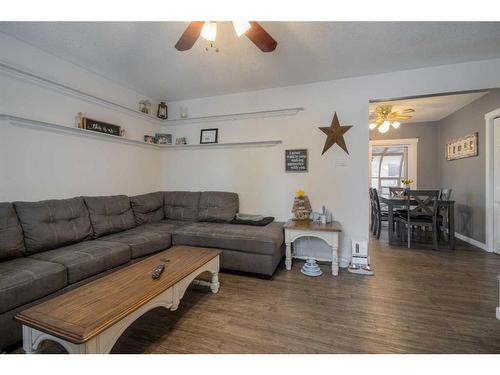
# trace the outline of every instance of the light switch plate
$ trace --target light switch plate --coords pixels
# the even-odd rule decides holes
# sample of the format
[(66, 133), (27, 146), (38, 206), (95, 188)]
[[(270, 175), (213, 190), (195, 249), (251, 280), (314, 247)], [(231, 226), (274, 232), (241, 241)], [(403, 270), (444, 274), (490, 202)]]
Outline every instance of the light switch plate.
[(346, 167), (348, 164), (348, 159), (345, 157), (337, 157), (335, 161), (335, 165), (341, 167)]

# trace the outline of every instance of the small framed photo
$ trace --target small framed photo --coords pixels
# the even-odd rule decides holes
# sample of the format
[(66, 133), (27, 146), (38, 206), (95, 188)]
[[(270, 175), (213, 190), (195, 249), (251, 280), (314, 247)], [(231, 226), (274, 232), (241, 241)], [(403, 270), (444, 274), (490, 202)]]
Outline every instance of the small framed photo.
[(144, 142), (150, 144), (155, 144), (156, 142), (156, 140), (154, 136), (148, 135), (144, 135)]
[(157, 144), (168, 145), (172, 145), (172, 134), (156, 133), (155, 136), (156, 142)]
[(212, 129), (201, 129), (200, 138), (200, 144), (209, 144), (218, 143), (218, 131), (217, 127)]

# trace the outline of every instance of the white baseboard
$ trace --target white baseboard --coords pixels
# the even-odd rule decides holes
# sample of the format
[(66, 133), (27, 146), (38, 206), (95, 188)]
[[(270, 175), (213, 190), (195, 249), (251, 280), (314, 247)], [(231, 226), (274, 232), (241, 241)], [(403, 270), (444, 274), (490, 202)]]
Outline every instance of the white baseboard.
[(479, 248), (483, 250), (488, 251), (487, 246), (486, 244), (473, 239), (456, 232), (455, 233), (455, 237), (461, 240)]
[(496, 310), (496, 317), (499, 321), (500, 319), (500, 307), (497, 307)]

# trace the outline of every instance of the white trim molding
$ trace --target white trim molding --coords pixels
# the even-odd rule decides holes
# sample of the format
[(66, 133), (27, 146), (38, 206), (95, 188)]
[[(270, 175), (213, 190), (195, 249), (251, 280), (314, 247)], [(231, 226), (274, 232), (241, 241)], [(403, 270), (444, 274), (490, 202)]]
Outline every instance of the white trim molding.
[(494, 252), (494, 183), (494, 123), (495, 119), (500, 117), (500, 108), (485, 114), (485, 163), (486, 169), (485, 173), (486, 179), (485, 183), (486, 191), (486, 199), (485, 203), (486, 215), (486, 249), (490, 252)]
[(465, 242), (470, 244), (483, 250), (488, 251), (487, 246), (486, 244), (466, 236), (461, 234), (457, 232), (455, 232), (455, 238), (457, 238)]

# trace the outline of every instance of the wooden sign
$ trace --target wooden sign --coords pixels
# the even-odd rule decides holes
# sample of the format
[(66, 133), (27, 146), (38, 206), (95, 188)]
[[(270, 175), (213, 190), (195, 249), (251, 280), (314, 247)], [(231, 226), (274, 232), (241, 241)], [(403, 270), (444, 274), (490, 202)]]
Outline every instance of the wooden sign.
[(453, 160), (464, 158), (478, 156), (478, 133), (476, 133), (453, 140), (449, 141), (446, 147), (446, 157), (448, 161)]
[(119, 126), (96, 120), (84, 117), (81, 117), (80, 128), (107, 134), (117, 136), (121, 136), (121, 127)]
[(308, 164), (307, 160), (308, 156), (308, 152), (307, 149), (296, 149), (292, 150), (285, 150), (285, 172), (308, 172)]

